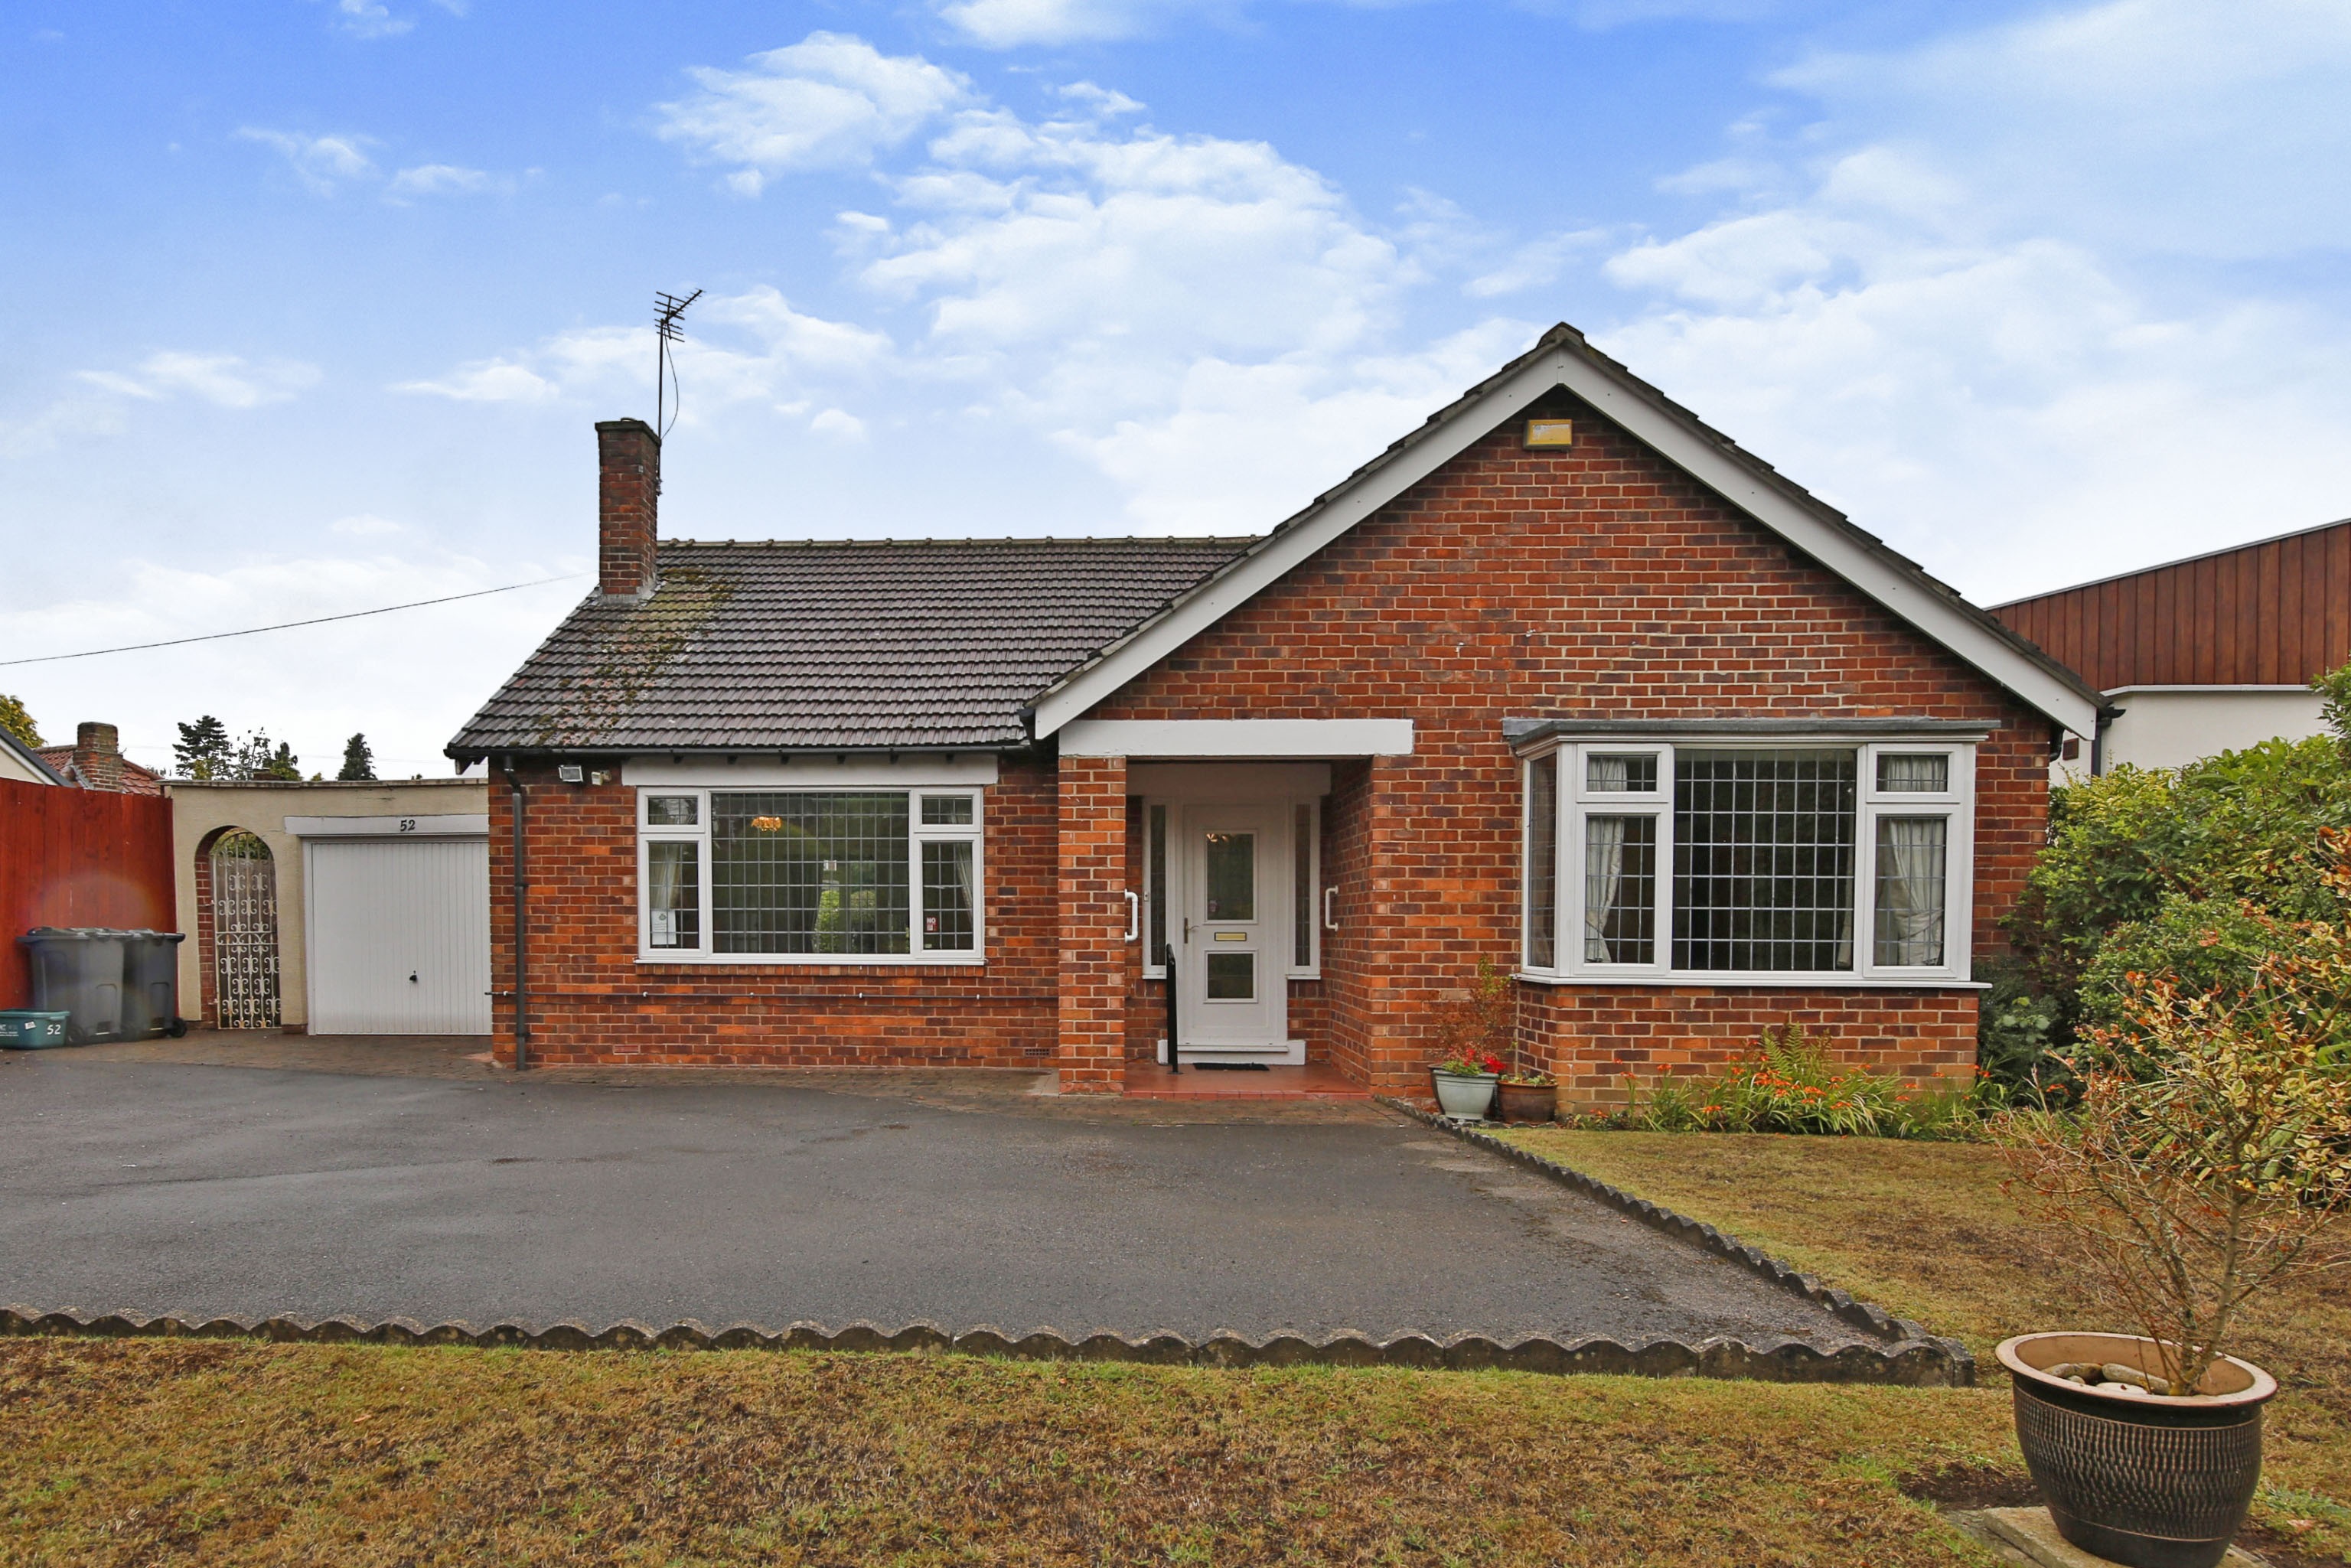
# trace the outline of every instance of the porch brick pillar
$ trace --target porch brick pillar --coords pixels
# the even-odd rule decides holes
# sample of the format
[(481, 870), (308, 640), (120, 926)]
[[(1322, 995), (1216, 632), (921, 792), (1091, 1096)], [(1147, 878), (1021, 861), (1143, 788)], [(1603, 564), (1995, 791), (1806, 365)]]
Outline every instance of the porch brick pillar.
[(1061, 1092), (1122, 1093), (1124, 1081), (1126, 976), (1126, 758), (1063, 757), (1059, 762), (1059, 1010), (1058, 1064)]

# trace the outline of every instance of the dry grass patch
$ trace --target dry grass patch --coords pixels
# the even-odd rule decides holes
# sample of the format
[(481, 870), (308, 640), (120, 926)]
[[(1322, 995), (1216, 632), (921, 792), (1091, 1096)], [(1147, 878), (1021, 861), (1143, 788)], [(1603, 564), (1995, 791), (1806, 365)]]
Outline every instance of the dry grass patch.
[[(1510, 1130), (1510, 1141), (1734, 1234), (1798, 1268), (1970, 1344), (1990, 1381), (2000, 1376), (1991, 1348), (2011, 1333), (2069, 1327), (2123, 1329), (2082, 1296), (2059, 1244), (2028, 1226), (1999, 1187), (2005, 1172), (1996, 1153), (1983, 1145), (1909, 1143), (1881, 1139), (1589, 1132), (1531, 1127)], [(2257, 1304), (2247, 1318), (2238, 1350), (2278, 1376), (2283, 1392), (2268, 1411), (2264, 1495), (2255, 1517), (2282, 1528), (2293, 1518), (2317, 1521), (2304, 1538), (2311, 1547), (2351, 1555), (2351, 1292), (2341, 1280), (2307, 1285)]]
[(962, 1357), (737, 1353), (579, 1354), (152, 1341), (0, 1341), (0, 1561), (29, 1564), (888, 1563), (1932, 1564), (1992, 1563), (1900, 1493), (1895, 1477), (2013, 1461), (1999, 1393), (1323, 1369), (1249, 1372), (991, 1362)]

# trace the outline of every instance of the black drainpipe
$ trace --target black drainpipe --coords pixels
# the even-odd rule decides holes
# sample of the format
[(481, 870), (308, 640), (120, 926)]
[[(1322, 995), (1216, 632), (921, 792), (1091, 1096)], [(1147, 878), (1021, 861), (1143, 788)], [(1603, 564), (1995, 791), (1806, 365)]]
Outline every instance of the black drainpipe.
[(525, 815), (527, 794), (515, 771), (511, 758), (501, 758), (501, 768), (509, 788), (512, 814), (512, 896), (514, 917), (515, 1068), (518, 1071), (527, 1069), (529, 1037), (527, 979), (527, 882), (525, 853)]

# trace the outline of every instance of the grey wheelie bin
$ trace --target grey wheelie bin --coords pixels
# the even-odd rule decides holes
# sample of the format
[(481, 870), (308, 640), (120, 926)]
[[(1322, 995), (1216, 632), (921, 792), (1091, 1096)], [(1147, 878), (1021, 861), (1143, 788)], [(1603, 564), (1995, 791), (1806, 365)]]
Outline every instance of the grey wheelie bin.
[(123, 1038), (124, 942), (120, 933), (104, 929), (37, 927), (17, 940), (28, 952), (34, 1010), (67, 1012), (66, 1044), (76, 1045)]
[(162, 1034), (183, 1036), (187, 1027), (177, 1012), (177, 945), (184, 940), (184, 934), (141, 929), (120, 933), (125, 944), (121, 1037), (135, 1040)]

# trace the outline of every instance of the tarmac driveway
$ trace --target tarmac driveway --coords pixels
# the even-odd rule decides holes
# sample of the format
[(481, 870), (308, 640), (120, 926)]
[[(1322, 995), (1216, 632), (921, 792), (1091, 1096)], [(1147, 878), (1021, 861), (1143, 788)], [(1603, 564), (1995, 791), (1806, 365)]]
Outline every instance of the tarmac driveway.
[(1504, 1162), (1405, 1122), (1169, 1125), (950, 1108), (905, 1097), (744, 1082), (562, 1082), (557, 1075), (466, 1081), (117, 1061), (54, 1052), (0, 1061), (0, 1301), (33, 1308), (257, 1317), (276, 1313), (527, 1322), (814, 1322), (1089, 1332), (1459, 1333), (1702, 1337), (1843, 1344), (1862, 1337), (1819, 1309)]

